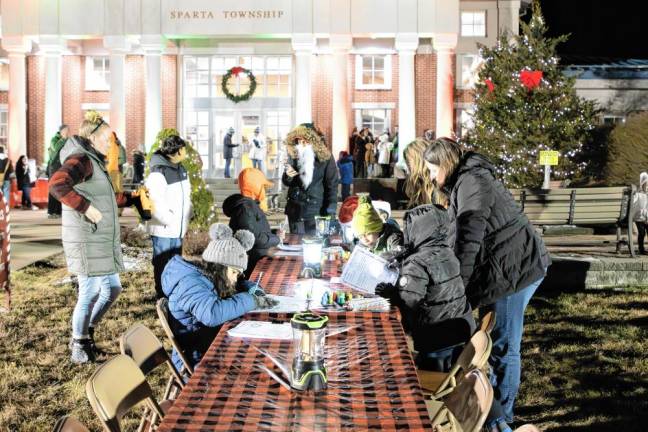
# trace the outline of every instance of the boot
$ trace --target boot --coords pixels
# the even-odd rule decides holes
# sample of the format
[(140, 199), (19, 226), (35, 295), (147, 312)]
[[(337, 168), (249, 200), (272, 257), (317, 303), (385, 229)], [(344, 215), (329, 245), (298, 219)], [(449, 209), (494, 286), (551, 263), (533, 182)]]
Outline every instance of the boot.
[(94, 336), (95, 330), (92, 326), (88, 328), (88, 330), (89, 338), (92, 349), (96, 357), (98, 357), (108, 355), (108, 353), (98, 348), (95, 342), (95, 340)]
[(82, 364), (90, 362), (94, 362), (96, 358), (95, 353), (92, 347), (90, 339), (75, 339), (72, 341), (71, 354), (71, 361), (76, 364)]

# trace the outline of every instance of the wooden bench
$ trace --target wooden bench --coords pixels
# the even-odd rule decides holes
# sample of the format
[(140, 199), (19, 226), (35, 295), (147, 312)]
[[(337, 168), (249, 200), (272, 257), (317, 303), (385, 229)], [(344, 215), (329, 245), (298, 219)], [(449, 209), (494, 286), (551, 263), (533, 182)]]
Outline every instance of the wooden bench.
[[(633, 245), (632, 226), (632, 205), (635, 186), (624, 187), (584, 188), (541, 190), (515, 189), (510, 191), (529, 219), (535, 225), (545, 226), (558, 225), (596, 226), (616, 226), (617, 242), (616, 249), (618, 254), (622, 244), (627, 244), (630, 251), (631, 256), (635, 256)], [(622, 239), (622, 229), (627, 231), (627, 240)]]

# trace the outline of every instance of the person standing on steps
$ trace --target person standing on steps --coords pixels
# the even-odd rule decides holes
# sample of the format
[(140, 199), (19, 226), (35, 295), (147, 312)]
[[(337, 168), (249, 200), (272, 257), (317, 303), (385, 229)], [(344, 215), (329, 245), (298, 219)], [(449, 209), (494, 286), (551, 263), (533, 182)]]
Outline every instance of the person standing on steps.
[(182, 241), (187, 231), (192, 212), (191, 187), (188, 174), (181, 162), (187, 158), (186, 142), (178, 135), (171, 135), (164, 140), (159, 148), (152, 156), (150, 162), (150, 172), (145, 182), (152, 204), (152, 220), (148, 222), (148, 229), (153, 245), (153, 264), (156, 295), (158, 299), (164, 297), (161, 280), (162, 273), (166, 265), (173, 256), (182, 254)]
[(265, 161), (267, 153), (267, 147), (266, 140), (263, 134), (260, 133), (260, 127), (255, 127), (254, 135), (251, 140), (251, 145), (249, 153), (249, 156), (252, 162), (252, 167), (258, 169), (265, 174)]
[(234, 149), (240, 145), (232, 143), (232, 138), (235, 131), (231, 126), (224, 138), (223, 145), (223, 151), (225, 162), (225, 167), (224, 178), (231, 178), (231, 172), (230, 172), (232, 160), (234, 157)]
[(38, 207), (34, 206), (31, 200), (31, 192), (33, 184), (32, 176), (27, 157), (23, 155), (19, 157), (19, 158), (16, 164), (16, 170), (15, 170), (18, 189), (22, 191), (21, 205), (23, 210), (38, 210)]

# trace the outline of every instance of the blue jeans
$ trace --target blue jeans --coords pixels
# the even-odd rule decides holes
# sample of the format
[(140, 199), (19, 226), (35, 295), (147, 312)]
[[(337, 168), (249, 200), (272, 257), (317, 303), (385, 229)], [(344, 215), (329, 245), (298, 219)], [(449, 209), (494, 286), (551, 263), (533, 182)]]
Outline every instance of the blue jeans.
[(351, 195), (351, 191), (350, 193), (351, 188), (351, 184), (341, 184), (341, 189), (342, 201), (343, 203), (345, 199)]
[(72, 317), (72, 334), (74, 339), (83, 339), (89, 337), (88, 328), (96, 326), (115, 300), (116, 300), (122, 289), (118, 273), (102, 276), (88, 276), (78, 275), (78, 281), (79, 285), (78, 298)]
[(224, 176), (225, 178), (229, 178), (231, 177), (230, 172), (230, 167), (232, 159), (233, 158), (225, 158), (225, 165)]
[(441, 372), (449, 372), (463, 350), (465, 344), (459, 344), (431, 352), (423, 353), (424, 352), (419, 352), (416, 359), (416, 364), (419, 369)]
[(24, 208), (31, 209), (32, 205), (31, 197), (31, 193), (32, 187), (30, 186), (21, 186), (22, 195), (21, 204)]
[(263, 160), (259, 159), (252, 159), (252, 167), (261, 170), (265, 175), (265, 165)]
[(171, 238), (151, 236), (153, 247), (153, 258), (152, 260), (154, 271), (155, 288), (157, 297), (159, 299), (165, 296), (162, 290), (161, 277), (164, 268), (173, 256), (182, 254), (182, 238)]
[(504, 412), (504, 419), (509, 423), (513, 421), (513, 407), (520, 386), (521, 372), (521, 356), (520, 351), (524, 322), (524, 312), (531, 298), (543, 280), (545, 276), (520, 291), (503, 298), (491, 305), (479, 308), (481, 319), (489, 311), (496, 311), (496, 323), (491, 333), (493, 345), (489, 362), (492, 368), (491, 380), (494, 390), (494, 398), (501, 406)]

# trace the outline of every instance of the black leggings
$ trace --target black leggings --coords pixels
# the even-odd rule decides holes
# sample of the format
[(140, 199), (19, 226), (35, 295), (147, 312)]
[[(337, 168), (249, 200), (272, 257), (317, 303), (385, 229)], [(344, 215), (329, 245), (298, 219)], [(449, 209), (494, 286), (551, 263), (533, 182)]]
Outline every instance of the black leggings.
[(645, 252), (644, 239), (645, 241), (646, 231), (646, 223), (644, 222), (635, 222), (636, 225), (638, 230), (638, 242), (639, 252), (641, 253)]

